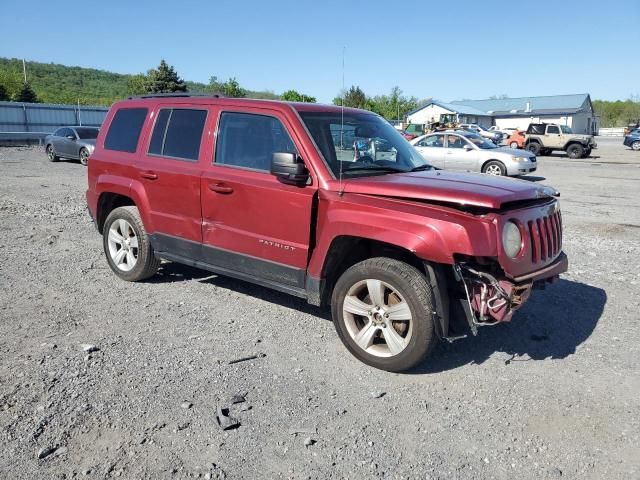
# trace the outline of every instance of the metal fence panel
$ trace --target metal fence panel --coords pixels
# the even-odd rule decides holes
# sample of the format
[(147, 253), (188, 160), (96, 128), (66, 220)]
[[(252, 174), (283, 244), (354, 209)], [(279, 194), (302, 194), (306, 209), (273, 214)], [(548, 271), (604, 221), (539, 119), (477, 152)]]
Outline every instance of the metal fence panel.
[[(0, 142), (11, 142), (22, 141), (25, 137), (30, 139), (42, 137), (47, 134), (62, 126), (82, 125), (89, 126), (101, 126), (108, 111), (108, 107), (52, 104), (34, 103), (0, 102)], [(29, 131), (32, 135), (26, 135)]]

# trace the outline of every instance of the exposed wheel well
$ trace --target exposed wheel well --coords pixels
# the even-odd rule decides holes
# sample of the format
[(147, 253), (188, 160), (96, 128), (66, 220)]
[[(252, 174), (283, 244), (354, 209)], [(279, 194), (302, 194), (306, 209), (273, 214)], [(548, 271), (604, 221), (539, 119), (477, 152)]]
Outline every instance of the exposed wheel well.
[(96, 219), (98, 230), (102, 234), (105, 221), (110, 212), (119, 207), (124, 206), (136, 206), (134, 201), (130, 197), (114, 193), (106, 192), (101, 194), (98, 200)]
[(481, 171), (484, 171), (485, 166), (490, 162), (498, 162), (504, 166), (506, 171), (506, 167), (502, 161), (495, 159), (489, 159), (483, 163), (481, 167)]
[(374, 240), (348, 236), (342, 236), (334, 239), (327, 253), (327, 259), (323, 268), (322, 276), (324, 280), (324, 286), (320, 300), (321, 304), (325, 305), (329, 303), (336, 281), (348, 268), (359, 262), (369, 258), (382, 256), (402, 261), (417, 268), (420, 272), (426, 273), (423, 261), (410, 251), (398, 246)]

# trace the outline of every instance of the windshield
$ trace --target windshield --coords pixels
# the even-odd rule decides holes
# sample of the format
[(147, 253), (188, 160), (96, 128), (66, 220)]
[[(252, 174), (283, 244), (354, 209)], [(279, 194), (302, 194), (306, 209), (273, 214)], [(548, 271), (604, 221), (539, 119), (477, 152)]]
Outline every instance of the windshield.
[(477, 146), (482, 149), (493, 149), (498, 147), (494, 143), (479, 135), (474, 134), (472, 135), (466, 135), (465, 138), (466, 138)]
[(571, 134), (573, 133), (571, 128), (566, 126), (560, 126), (561, 132), (567, 134)]
[(80, 139), (96, 139), (99, 131), (97, 128), (77, 128), (75, 129)]
[(402, 136), (397, 130), (379, 116), (373, 114), (348, 112), (343, 115), (339, 112), (304, 112), (298, 112), (334, 176), (339, 178), (341, 170), (344, 176), (362, 176), (427, 169), (432, 168)]

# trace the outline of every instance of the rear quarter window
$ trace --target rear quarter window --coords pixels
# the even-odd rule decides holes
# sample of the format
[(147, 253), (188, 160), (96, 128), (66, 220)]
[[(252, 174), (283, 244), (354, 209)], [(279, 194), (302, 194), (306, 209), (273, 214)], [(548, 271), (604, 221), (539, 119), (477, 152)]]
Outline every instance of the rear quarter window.
[(148, 110), (145, 108), (122, 108), (117, 111), (114, 116), (109, 127), (104, 144), (105, 149), (124, 152), (135, 153), (140, 135)]

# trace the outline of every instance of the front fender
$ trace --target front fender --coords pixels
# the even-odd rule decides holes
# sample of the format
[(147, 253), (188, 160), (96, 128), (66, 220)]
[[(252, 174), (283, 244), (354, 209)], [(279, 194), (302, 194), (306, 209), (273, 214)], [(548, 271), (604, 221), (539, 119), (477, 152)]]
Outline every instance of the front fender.
[(403, 248), (414, 254), (422, 260), (446, 264), (454, 264), (454, 254), (461, 254), (481, 256), (496, 256), (495, 228), (489, 218), (481, 218), (439, 206), (384, 197), (353, 194), (346, 194), (340, 198), (336, 192), (321, 192), (318, 210), (318, 225), (316, 237), (316, 245), (309, 264), (308, 273), (313, 277), (322, 278), (323, 269), (333, 241), (342, 236), (348, 236), (378, 241)]

